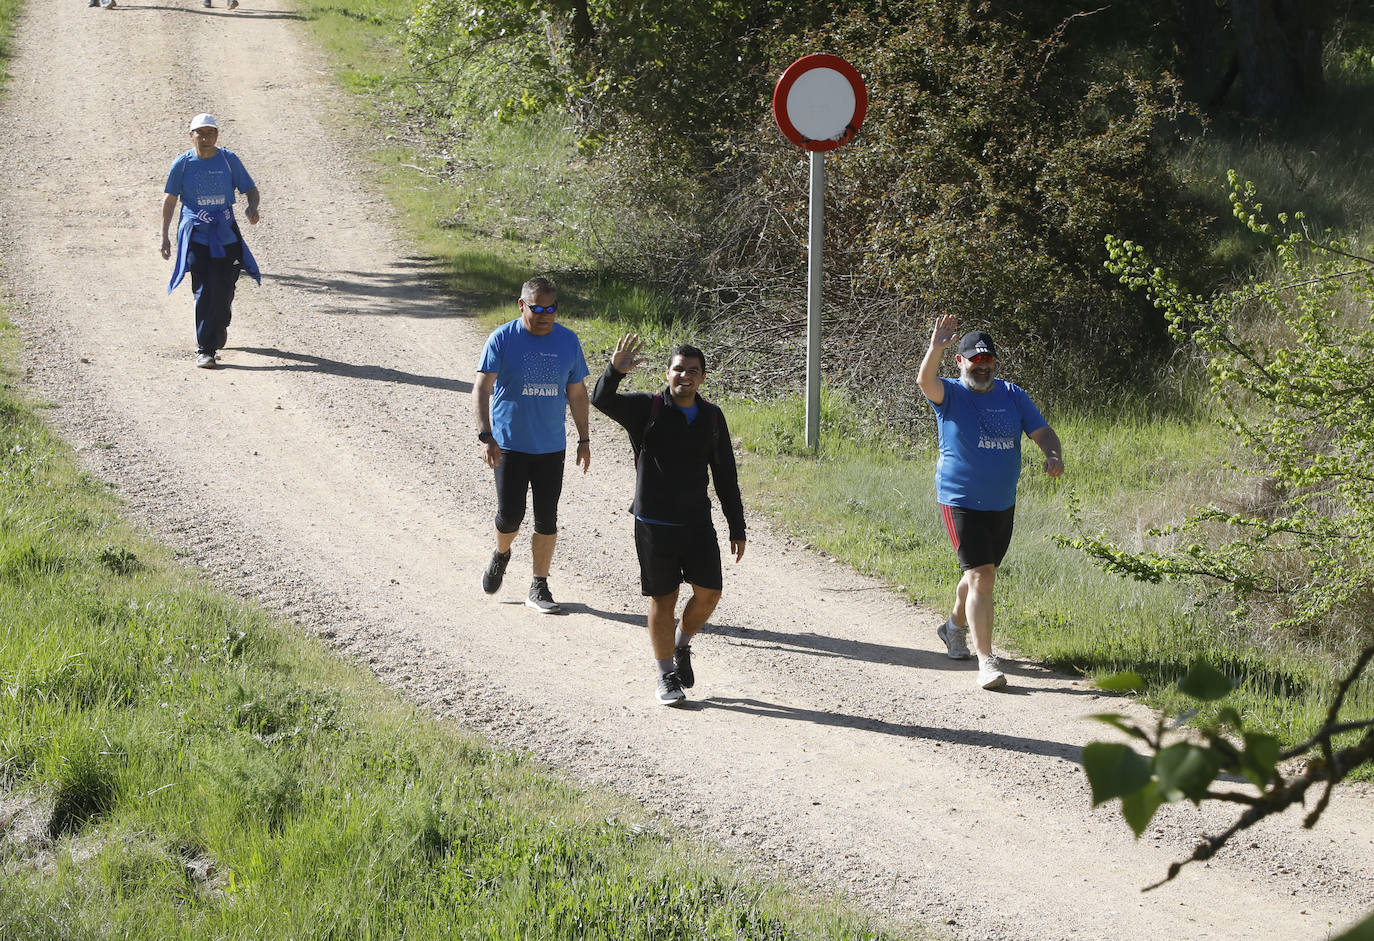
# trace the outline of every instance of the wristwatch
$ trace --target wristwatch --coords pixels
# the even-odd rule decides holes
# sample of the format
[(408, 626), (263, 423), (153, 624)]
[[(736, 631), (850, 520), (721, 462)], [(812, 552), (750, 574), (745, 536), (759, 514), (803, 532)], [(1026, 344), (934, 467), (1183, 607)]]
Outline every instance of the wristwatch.
[(494, 435), (489, 431), (483, 431), (478, 434), (478, 442), (487, 443), (494, 443), (495, 441)]

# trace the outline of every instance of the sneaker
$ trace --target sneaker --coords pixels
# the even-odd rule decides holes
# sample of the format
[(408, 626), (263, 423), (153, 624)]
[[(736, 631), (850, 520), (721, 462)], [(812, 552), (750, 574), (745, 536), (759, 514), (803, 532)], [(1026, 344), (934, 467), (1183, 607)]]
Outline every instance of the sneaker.
[(209, 369), (214, 369), (216, 366), (216, 361), (213, 354), (201, 351), (196, 353), (195, 365), (200, 368)]
[(659, 675), (657, 686), (657, 699), (659, 703), (666, 705), (673, 705), (681, 702), (686, 699), (681, 680), (676, 671), (670, 671)]
[(997, 657), (991, 655), (980, 659), (978, 677), (978, 683), (983, 689), (990, 690), (999, 689), (1005, 687), (1007, 683), (1006, 675), (1001, 671)]
[(535, 577), (532, 581), (525, 605), (544, 614), (550, 614), (560, 612), (560, 606), (553, 600), (546, 578)]
[(228, 0), (227, 5), (228, 9), (232, 10), (237, 8), (239, 4), (239, 0)]
[(677, 675), (682, 688), (689, 689), (693, 687), (695, 680), (691, 662), (691, 651), (690, 646), (675, 647), (674, 656), (674, 671)]
[(492, 594), (498, 591), (502, 584), (507, 565), (512, 557), (509, 550), (504, 553), (498, 551), (493, 553), (487, 567), (482, 576), (482, 588), (485, 593)]
[(961, 627), (953, 624), (952, 618), (937, 628), (937, 637), (946, 644), (947, 650), (947, 656), (951, 659), (960, 660), (969, 659), (972, 655), (967, 644), (969, 630), (968, 626)]
[(202, 6), (206, 8), (212, 8), (212, 0), (203, 0)]
[(112, 9), (116, 8), (116, 0), (100, 0), (100, 4), (102, 8), (107, 9)]
[(88, 7), (95, 7), (99, 6), (101, 0), (88, 0)]

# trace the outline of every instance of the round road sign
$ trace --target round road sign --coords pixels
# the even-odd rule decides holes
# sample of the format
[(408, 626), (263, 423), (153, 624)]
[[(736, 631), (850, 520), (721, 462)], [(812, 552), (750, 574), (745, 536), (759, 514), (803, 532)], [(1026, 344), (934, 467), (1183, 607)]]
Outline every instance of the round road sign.
[(810, 151), (828, 151), (836, 149), (854, 136), (864, 120), (867, 106), (866, 86), (857, 70), (844, 59), (830, 54), (811, 54), (798, 59), (786, 69), (776, 85), (773, 100), (773, 110), (776, 122), (785, 136), (794, 143)]

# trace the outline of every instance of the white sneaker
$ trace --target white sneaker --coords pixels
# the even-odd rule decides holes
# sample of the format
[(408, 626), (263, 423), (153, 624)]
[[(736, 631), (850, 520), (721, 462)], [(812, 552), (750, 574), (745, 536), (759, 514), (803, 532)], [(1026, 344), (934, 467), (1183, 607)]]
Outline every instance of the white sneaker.
[(195, 361), (195, 365), (200, 368), (213, 369), (216, 367), (216, 361), (213, 354), (205, 352), (198, 352)]
[(1007, 682), (1005, 674), (1000, 670), (1000, 666), (996, 656), (992, 655), (980, 658), (978, 677), (978, 683), (984, 689), (989, 690), (1000, 689), (1006, 686)]
[(967, 644), (969, 630), (968, 626), (958, 626), (952, 623), (952, 618), (937, 628), (937, 635), (946, 645), (948, 658), (958, 660), (969, 659), (972, 655)]

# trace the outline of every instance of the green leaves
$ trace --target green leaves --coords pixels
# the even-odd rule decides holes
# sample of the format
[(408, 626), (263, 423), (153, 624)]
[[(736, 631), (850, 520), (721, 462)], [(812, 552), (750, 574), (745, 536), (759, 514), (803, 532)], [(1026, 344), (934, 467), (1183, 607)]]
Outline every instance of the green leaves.
[(1155, 755), (1153, 766), (1160, 797), (1164, 800), (1171, 802), (1186, 798), (1196, 804), (1200, 803), (1223, 764), (1223, 759), (1215, 750), (1185, 742), (1180, 742), (1162, 749)]
[[(1264, 628), (1313, 630), (1338, 639), (1358, 634), (1367, 626), (1369, 598), (1374, 597), (1374, 477), (1367, 472), (1374, 441), (1374, 333), (1367, 328), (1374, 298), (1374, 251), (1311, 229), (1300, 211), (1268, 214), (1253, 184), (1234, 171), (1228, 173), (1232, 214), (1249, 235), (1268, 245), (1274, 259), (1268, 275), (1206, 297), (1189, 294), (1135, 242), (1108, 236), (1106, 267), (1129, 289), (1142, 292), (1167, 316), (1171, 334), (1205, 356), (1211, 389), (1225, 412), (1224, 424), (1251, 457), (1256, 494), (1228, 498), (1242, 507), (1197, 506), (1172, 531), (1166, 551), (1124, 550), (1104, 540), (1064, 540), (1083, 549), (1104, 569), (1150, 583), (1165, 578), (1192, 582), (1201, 592), (1226, 592), (1240, 615), (1264, 611)], [(1198, 676), (1197, 698), (1209, 701), (1224, 693), (1213, 680)]]
[(1259, 787), (1264, 787), (1273, 779), (1280, 752), (1279, 740), (1273, 736), (1265, 733), (1245, 732), (1243, 736), (1245, 750), (1240, 757), (1239, 768), (1252, 783)]
[[(1225, 706), (1217, 711), (1215, 720), (1201, 724), (1190, 733), (1175, 733), (1181, 740), (1165, 743), (1165, 723), (1161, 720), (1150, 730), (1119, 713), (1102, 713), (1093, 717), (1146, 744), (1152, 752), (1147, 757), (1124, 743), (1094, 742), (1084, 747), (1083, 764), (1092, 791), (1093, 807), (1120, 797), (1122, 815), (1138, 838), (1144, 831), (1161, 805), (1186, 799), (1196, 804), (1216, 795), (1210, 788), (1222, 773), (1242, 775), (1262, 790), (1274, 777), (1280, 749), (1277, 739), (1267, 733), (1246, 729), (1242, 718), (1233, 707)], [(1181, 693), (1204, 703), (1223, 699), (1234, 687), (1232, 680), (1211, 664), (1198, 659), (1177, 684)], [(1121, 674), (1099, 682), (1105, 688), (1127, 688), (1133, 674)]]
[(1188, 672), (1178, 684), (1179, 690), (1194, 698), (1205, 702), (1219, 700), (1228, 694), (1234, 687), (1230, 679), (1202, 659), (1193, 663)]
[(1084, 747), (1083, 764), (1092, 790), (1094, 807), (1114, 798), (1122, 797), (1140, 790), (1151, 782), (1151, 763), (1127, 745), (1102, 742), (1094, 742)]
[(1151, 781), (1135, 792), (1123, 796), (1121, 806), (1123, 816), (1137, 838), (1142, 834), (1162, 803), (1157, 782)]

